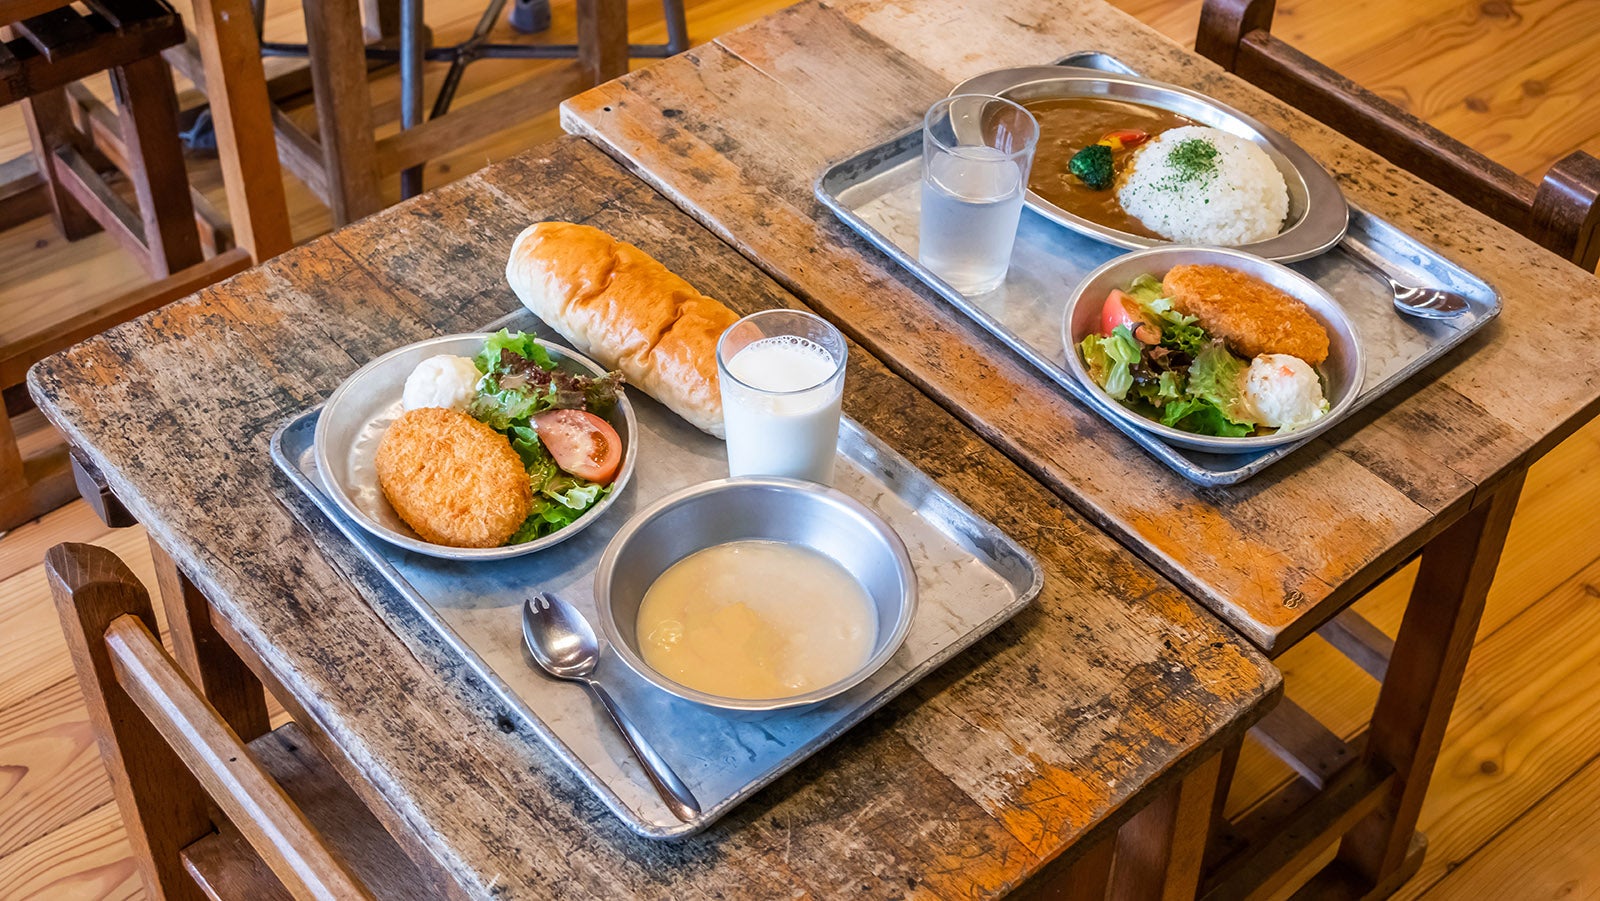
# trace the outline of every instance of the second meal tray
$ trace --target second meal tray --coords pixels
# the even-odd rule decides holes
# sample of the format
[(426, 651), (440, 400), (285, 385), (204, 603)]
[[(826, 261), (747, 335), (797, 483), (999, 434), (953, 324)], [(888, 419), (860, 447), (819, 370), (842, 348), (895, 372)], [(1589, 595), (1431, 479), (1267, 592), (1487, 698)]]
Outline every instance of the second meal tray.
[[(521, 604), (531, 594), (548, 589), (571, 603), (598, 628), (592, 579), (599, 557), (620, 526), (635, 512), (681, 487), (728, 476), (724, 443), (697, 430), (641, 393), (633, 391), (639, 452), (634, 477), (603, 518), (571, 539), (538, 553), (499, 561), (451, 561), (420, 555), (375, 538), (346, 517), (323, 490), (311, 444), (320, 407), (300, 414), (281, 427), (270, 440), (274, 462), (327, 519), (310, 514), (304, 525), (322, 531), (330, 521), (353, 547), (605, 804), (634, 831), (649, 838), (679, 838), (696, 833), (1021, 610), (1042, 587), (1042, 572), (1029, 554), (992, 524), (978, 516), (908, 461), (849, 418), (842, 419), (834, 485), (881, 515), (904, 540), (917, 576), (918, 606), (909, 634), (899, 651), (868, 679), (841, 695), (813, 705), (758, 714), (721, 712), (673, 697), (639, 677), (607, 647), (595, 676), (702, 803), (701, 816), (680, 822), (659, 798), (615, 729), (581, 686), (544, 676), (522, 645)], [(559, 342), (532, 316), (522, 312), (490, 326), (524, 330)]]
[[(1088, 391), (1067, 368), (1060, 330), (1066, 300), (1077, 284), (1097, 266), (1128, 251), (1069, 230), (1027, 209), (1023, 213), (1006, 281), (996, 291), (968, 297), (955, 289), (917, 262), (923, 136), (920, 127), (830, 166), (816, 181), (816, 194), (841, 220), (1060, 385), (1069, 395), (1093, 407)], [(1352, 319), (1366, 356), (1363, 388), (1350, 413), (1409, 378), (1490, 322), (1500, 312), (1500, 296), (1485, 282), (1374, 215), (1351, 204), (1348, 236), (1333, 251), (1289, 265), (1326, 289)], [(1301, 446), (1303, 441), (1247, 454), (1216, 454), (1176, 447), (1135, 426), (1106, 419), (1184, 478), (1201, 485), (1229, 485), (1247, 479)], [(1471, 310), (1449, 321), (1421, 320), (1395, 311), (1389, 290), (1345, 247), (1353, 241), (1375, 252), (1395, 278), (1416, 285), (1448, 289), (1467, 297)], [(1068, 56), (1059, 64), (1136, 75), (1113, 56), (1090, 52)]]

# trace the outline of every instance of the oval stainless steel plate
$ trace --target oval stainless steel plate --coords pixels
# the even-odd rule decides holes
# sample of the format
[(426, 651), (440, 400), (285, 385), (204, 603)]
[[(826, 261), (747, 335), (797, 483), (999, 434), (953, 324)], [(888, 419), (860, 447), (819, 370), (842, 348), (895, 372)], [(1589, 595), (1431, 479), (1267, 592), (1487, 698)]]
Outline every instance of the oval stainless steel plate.
[[(1336, 182), (1319, 163), (1286, 136), (1228, 106), (1189, 89), (1136, 77), (1060, 66), (1033, 66), (998, 70), (979, 75), (956, 86), (952, 93), (995, 94), (1025, 105), (1028, 101), (1077, 97), (1095, 97), (1134, 103), (1170, 111), (1254, 142), (1263, 148), (1283, 175), (1289, 192), (1289, 210), (1284, 230), (1271, 239), (1237, 247), (1257, 256), (1282, 262), (1305, 259), (1326, 252), (1338, 243), (1348, 227), (1349, 209)], [(1172, 242), (1133, 234), (1105, 226), (1062, 209), (1029, 190), (1026, 202), (1030, 209), (1070, 229), (1113, 245), (1134, 249), (1161, 246)]]
[[(1292, 269), (1235, 249), (1165, 245), (1118, 256), (1089, 273), (1075, 288), (1065, 307), (1061, 329), (1068, 368), (1103, 414), (1140, 428), (1176, 445), (1221, 454), (1253, 452), (1301, 441), (1333, 426), (1353, 410), (1363, 382), (1365, 366), (1360, 336), (1338, 301), (1316, 283)], [(1302, 301), (1329, 333), (1330, 356), (1319, 367), (1325, 385), (1330, 411), (1307, 428), (1258, 436), (1236, 438), (1207, 436), (1172, 428), (1144, 416), (1110, 397), (1089, 375), (1078, 348), (1081, 339), (1100, 328), (1100, 310), (1111, 288), (1125, 289), (1138, 275), (1147, 274), (1161, 278), (1178, 264), (1210, 264), (1237, 270), (1263, 281)]]
[[(635, 469), (637, 425), (633, 408), (624, 394), (608, 419), (623, 441), (623, 463), (608, 495), (572, 524), (532, 542), (492, 548), (454, 548), (426, 542), (401, 520), (386, 499), (378, 483), (375, 460), (378, 444), (385, 429), (400, 415), (404, 381), (419, 362), (441, 353), (472, 357), (482, 350), (489, 333), (444, 336), (402, 347), (374, 359), (354, 373), (330, 395), (319, 416), (313, 439), (313, 451), (324, 489), (344, 514), (375, 536), (418, 553), (442, 559), (471, 561), (508, 559), (536, 552), (572, 537), (600, 517), (625, 488)], [(540, 340), (559, 366), (586, 374), (601, 375), (606, 370), (573, 350)]]

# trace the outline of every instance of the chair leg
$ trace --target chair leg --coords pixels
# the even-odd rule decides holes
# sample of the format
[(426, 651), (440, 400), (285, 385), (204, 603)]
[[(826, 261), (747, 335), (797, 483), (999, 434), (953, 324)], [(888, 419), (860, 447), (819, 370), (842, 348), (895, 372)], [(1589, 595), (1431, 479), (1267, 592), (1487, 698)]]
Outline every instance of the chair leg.
[(293, 246), (265, 76), (249, 4), (242, 0), (195, 0), (193, 6), (197, 41), (203, 63), (229, 210), (237, 246), (245, 248), (256, 263), (263, 262)]
[(68, 95), (64, 88), (39, 93), (21, 103), (38, 171), (46, 179), (54, 220), (58, 230), (68, 241), (77, 240), (99, 231), (101, 227), (82, 204), (67, 191), (56, 174), (58, 165), (54, 152), (55, 148), (76, 142), (76, 130), (72, 122)]
[(320, 143), (329, 182), (329, 200), (336, 225), (344, 225), (377, 211), (383, 207), (376, 170), (376, 145), (373, 128), (364, 39), (357, 6), (345, 0), (305, 0), (304, 9)]
[(629, 61), (628, 42), (628, 15), (627, 0), (577, 0), (578, 24), (578, 51), (580, 60), (592, 84), (598, 85), (627, 73)]
[(112, 70), (111, 74), (120, 102), (120, 120), (129, 169), (126, 173), (134, 184), (147, 250), (158, 278), (202, 262), (203, 257), (188, 187), (188, 176), (178, 135), (178, 107), (169, 67), (160, 56), (151, 56)]
[(9, 529), (25, 521), (32, 504), (21, 453), (9, 415), (3, 403), (0, 403), (0, 530)]
[(133, 615), (153, 631), (156, 625), (148, 593), (124, 563), (108, 550), (85, 544), (61, 544), (46, 554), (46, 573), (104, 761), (111, 777), (117, 802), (149, 893), (154, 897), (198, 901), (205, 897), (183, 866), (178, 852), (214, 829), (206, 793), (175, 752), (117, 682), (104, 637), (107, 628), (120, 617)]

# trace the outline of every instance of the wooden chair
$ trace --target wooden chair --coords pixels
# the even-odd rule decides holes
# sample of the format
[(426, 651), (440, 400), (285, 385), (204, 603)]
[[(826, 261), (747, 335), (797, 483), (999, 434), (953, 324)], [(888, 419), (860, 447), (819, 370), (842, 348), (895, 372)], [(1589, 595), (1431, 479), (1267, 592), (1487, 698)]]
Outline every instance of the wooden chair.
[(1581, 150), (1558, 160), (1537, 186), (1337, 73), (1270, 34), (1276, 0), (1205, 0), (1194, 49), (1222, 67), (1341, 131), (1348, 137), (1589, 271), (1600, 261), (1600, 161)]
[[(70, 500), (73, 483), (62, 451), (24, 460), (9, 415), (27, 407), (21, 387), (28, 367), (49, 354), (248, 267), (251, 254), (232, 247), (230, 224), (190, 187), (177, 131), (177, 105), (171, 75), (160, 53), (184, 40), (183, 22), (164, 0), (85, 0), (86, 13), (61, 0), (18, 0), (0, 4), (0, 23), (10, 32), (0, 46), (0, 104), (22, 103), (33, 152), (0, 167), (0, 230), (47, 213), (69, 241), (105, 229), (157, 281), (0, 345), (0, 389), (6, 390), (6, 408), (0, 411), (0, 530), (12, 527)], [(104, 105), (76, 81), (108, 70), (118, 99), (116, 110)], [(136, 203), (128, 204), (112, 184), (115, 178), (131, 184)]]
[[(680, 0), (667, 0), (670, 44), (640, 47), (627, 44), (627, 0), (577, 0), (578, 42), (574, 45), (489, 45), (488, 29), (496, 22), (506, 0), (493, 0), (472, 37), (455, 48), (428, 48), (420, 0), (365, 0), (370, 28), (363, 29), (361, 5), (345, 0), (304, 0), (309, 68), (268, 82), (259, 54), (301, 52), (291, 45), (264, 44), (254, 32), (250, 0), (196, 0), (196, 37), (167, 58), (211, 98), (222, 161), (259, 155), (259, 145), (275, 135), (278, 158), (331, 209), (336, 226), (352, 222), (385, 207), (381, 181), (399, 174), (404, 197), (421, 191), (421, 168), (426, 161), (555, 107), (565, 98), (627, 72), (630, 56), (658, 55), (687, 41)], [(485, 54), (540, 59), (571, 59), (570, 63), (457, 109), (449, 109), (463, 67)], [(401, 130), (380, 139), (375, 136), (368, 77), (371, 62), (399, 62), (402, 77)], [(425, 58), (452, 63), (431, 115), (423, 114), (421, 67)], [(314, 101), (317, 128), (314, 136), (288, 114), (293, 108)], [(225, 77), (213, 72), (209, 54), (226, 61)], [(229, 193), (230, 207), (239, 209), (251, 199)]]
[(161, 648), (149, 595), (125, 564), (107, 549), (81, 544), (60, 544), (46, 554), (46, 573), (129, 837), (151, 897), (233, 899), (415, 897), (428, 882), (294, 723), (244, 741)]

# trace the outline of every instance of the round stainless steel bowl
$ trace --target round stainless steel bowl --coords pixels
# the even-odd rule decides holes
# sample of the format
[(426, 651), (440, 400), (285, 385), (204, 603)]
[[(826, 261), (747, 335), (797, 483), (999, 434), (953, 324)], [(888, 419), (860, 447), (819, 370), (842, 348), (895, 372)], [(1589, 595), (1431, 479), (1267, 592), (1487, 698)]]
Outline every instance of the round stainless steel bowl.
[[(1106, 415), (1152, 433), (1173, 444), (1216, 453), (1241, 453), (1257, 451), (1301, 440), (1331, 427), (1348, 412), (1359, 395), (1365, 366), (1359, 335), (1337, 301), (1312, 280), (1278, 263), (1232, 249), (1183, 246), (1165, 246), (1125, 254), (1106, 263), (1085, 276), (1067, 300), (1062, 328), (1068, 367), (1089, 394), (1094, 405)], [(1319, 367), (1330, 412), (1311, 425), (1298, 430), (1244, 438), (1211, 437), (1178, 430), (1153, 421), (1108, 396), (1090, 377), (1077, 347), (1084, 337), (1099, 330), (1104, 301), (1112, 288), (1124, 289), (1140, 274), (1149, 274), (1160, 280), (1173, 267), (1184, 264), (1215, 264), (1238, 270), (1260, 279), (1304, 302), (1328, 331), (1330, 342), (1329, 358)]]
[[(639, 675), (669, 693), (700, 704), (728, 710), (763, 711), (816, 703), (848, 690), (878, 670), (901, 646), (909, 630), (917, 603), (916, 579), (903, 541), (879, 516), (840, 491), (815, 483), (776, 478), (737, 478), (705, 482), (668, 495), (635, 515), (610, 542), (596, 570), (595, 595), (602, 631), (621, 659)], [(771, 699), (738, 699), (722, 697), (684, 686), (657, 672), (642, 659), (636, 626), (640, 605), (648, 588), (672, 565), (699, 550), (739, 540), (767, 540), (803, 545), (836, 560), (861, 583), (873, 601), (877, 618), (877, 636), (867, 661), (848, 677), (800, 695)]]
[[(623, 395), (608, 419), (623, 441), (623, 462), (608, 494), (574, 523), (532, 542), (492, 548), (454, 548), (423, 541), (395, 512), (379, 487), (375, 462), (377, 447), (385, 429), (400, 415), (405, 380), (420, 361), (443, 353), (470, 357), (482, 350), (489, 333), (445, 336), (402, 347), (376, 358), (355, 372), (328, 398), (317, 420), (312, 447), (324, 489), (346, 515), (373, 535), (407, 549), (433, 557), (457, 560), (499, 560), (533, 553), (572, 537), (600, 517), (627, 485), (634, 470), (636, 422), (632, 406)], [(560, 367), (584, 374), (603, 375), (603, 367), (570, 349), (539, 340)]]

